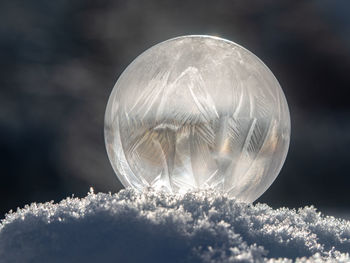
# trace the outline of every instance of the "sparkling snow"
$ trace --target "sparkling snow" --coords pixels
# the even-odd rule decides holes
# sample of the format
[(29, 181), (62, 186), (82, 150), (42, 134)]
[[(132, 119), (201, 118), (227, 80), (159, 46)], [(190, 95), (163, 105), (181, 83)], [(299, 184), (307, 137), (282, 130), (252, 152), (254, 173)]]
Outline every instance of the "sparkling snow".
[(250, 205), (238, 202), (213, 192), (200, 192), (174, 196), (164, 193), (159, 194), (152, 191), (140, 194), (128, 189), (114, 195), (89, 193), (84, 199), (68, 198), (58, 203), (33, 204), (8, 215), (0, 224), (0, 262), (266, 262), (350, 262), (350, 221), (324, 216), (311, 207), (295, 210), (284, 208), (275, 210), (264, 204)]

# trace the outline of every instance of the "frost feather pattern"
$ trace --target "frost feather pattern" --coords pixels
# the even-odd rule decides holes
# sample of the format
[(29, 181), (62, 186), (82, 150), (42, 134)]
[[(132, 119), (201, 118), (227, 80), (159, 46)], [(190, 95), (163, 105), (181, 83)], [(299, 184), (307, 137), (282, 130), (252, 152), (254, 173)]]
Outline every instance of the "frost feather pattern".
[(123, 73), (116, 84), (110, 97), (105, 117), (105, 132), (107, 151), (114, 169), (124, 186), (130, 186), (141, 191), (147, 186), (174, 193), (182, 193), (188, 190), (214, 188), (246, 202), (251, 202), (258, 198), (271, 184), (278, 174), (284, 162), (289, 145), (290, 121), (288, 107), (281, 88), (271, 72), (258, 58), (248, 51), (232, 42), (208, 36), (188, 36), (174, 39), (161, 43), (149, 49), (136, 58)]

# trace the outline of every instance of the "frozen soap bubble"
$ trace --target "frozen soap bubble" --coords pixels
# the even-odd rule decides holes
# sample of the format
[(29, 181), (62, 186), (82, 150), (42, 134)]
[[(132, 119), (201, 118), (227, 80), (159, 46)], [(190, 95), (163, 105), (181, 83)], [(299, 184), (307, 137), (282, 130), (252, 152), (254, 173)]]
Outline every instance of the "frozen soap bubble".
[(230, 41), (216, 37), (206, 36), (184, 36), (165, 41), (150, 48), (135, 59), (120, 76), (109, 98), (105, 118), (105, 138), (108, 155), (118, 177), (124, 186), (130, 186), (139, 190), (149, 187), (174, 193), (195, 189), (214, 188), (246, 202), (253, 202), (270, 186), (277, 176), (285, 160), (289, 145), (290, 135), (290, 117), (287, 103), (280, 85), (270, 70), (253, 54), (244, 48)]

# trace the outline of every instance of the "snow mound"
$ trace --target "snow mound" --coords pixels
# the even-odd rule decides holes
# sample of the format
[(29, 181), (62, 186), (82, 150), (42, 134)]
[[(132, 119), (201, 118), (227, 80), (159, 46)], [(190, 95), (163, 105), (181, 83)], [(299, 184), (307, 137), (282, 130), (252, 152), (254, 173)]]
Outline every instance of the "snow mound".
[(293, 262), (350, 262), (350, 221), (323, 216), (312, 207), (295, 210), (284, 208), (275, 210), (264, 204), (250, 205), (238, 202), (211, 191), (188, 193), (182, 196), (163, 193), (156, 193), (151, 190), (141, 194), (127, 188), (114, 195), (90, 192), (85, 198), (68, 198), (58, 203), (33, 204), (8, 215), (0, 224), (0, 262)]

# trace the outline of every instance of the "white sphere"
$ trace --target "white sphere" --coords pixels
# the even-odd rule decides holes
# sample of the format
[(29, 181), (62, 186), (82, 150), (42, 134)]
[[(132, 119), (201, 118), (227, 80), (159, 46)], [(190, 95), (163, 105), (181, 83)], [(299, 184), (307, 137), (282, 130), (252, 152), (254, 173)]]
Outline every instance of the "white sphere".
[(182, 36), (158, 44), (145, 51), (132, 62), (122, 74), (115, 85), (108, 102), (105, 118), (105, 138), (108, 155), (118, 177), (124, 186), (130, 186), (139, 190), (149, 187), (174, 193), (197, 189), (213, 188), (227, 193), (231, 196), (246, 202), (253, 202), (270, 186), (277, 176), (285, 160), (289, 145), (290, 135), (290, 117), (287, 103), (281, 87), (272, 73), (259, 58), (244, 48), (230, 41), (221, 38), (209, 36)]

